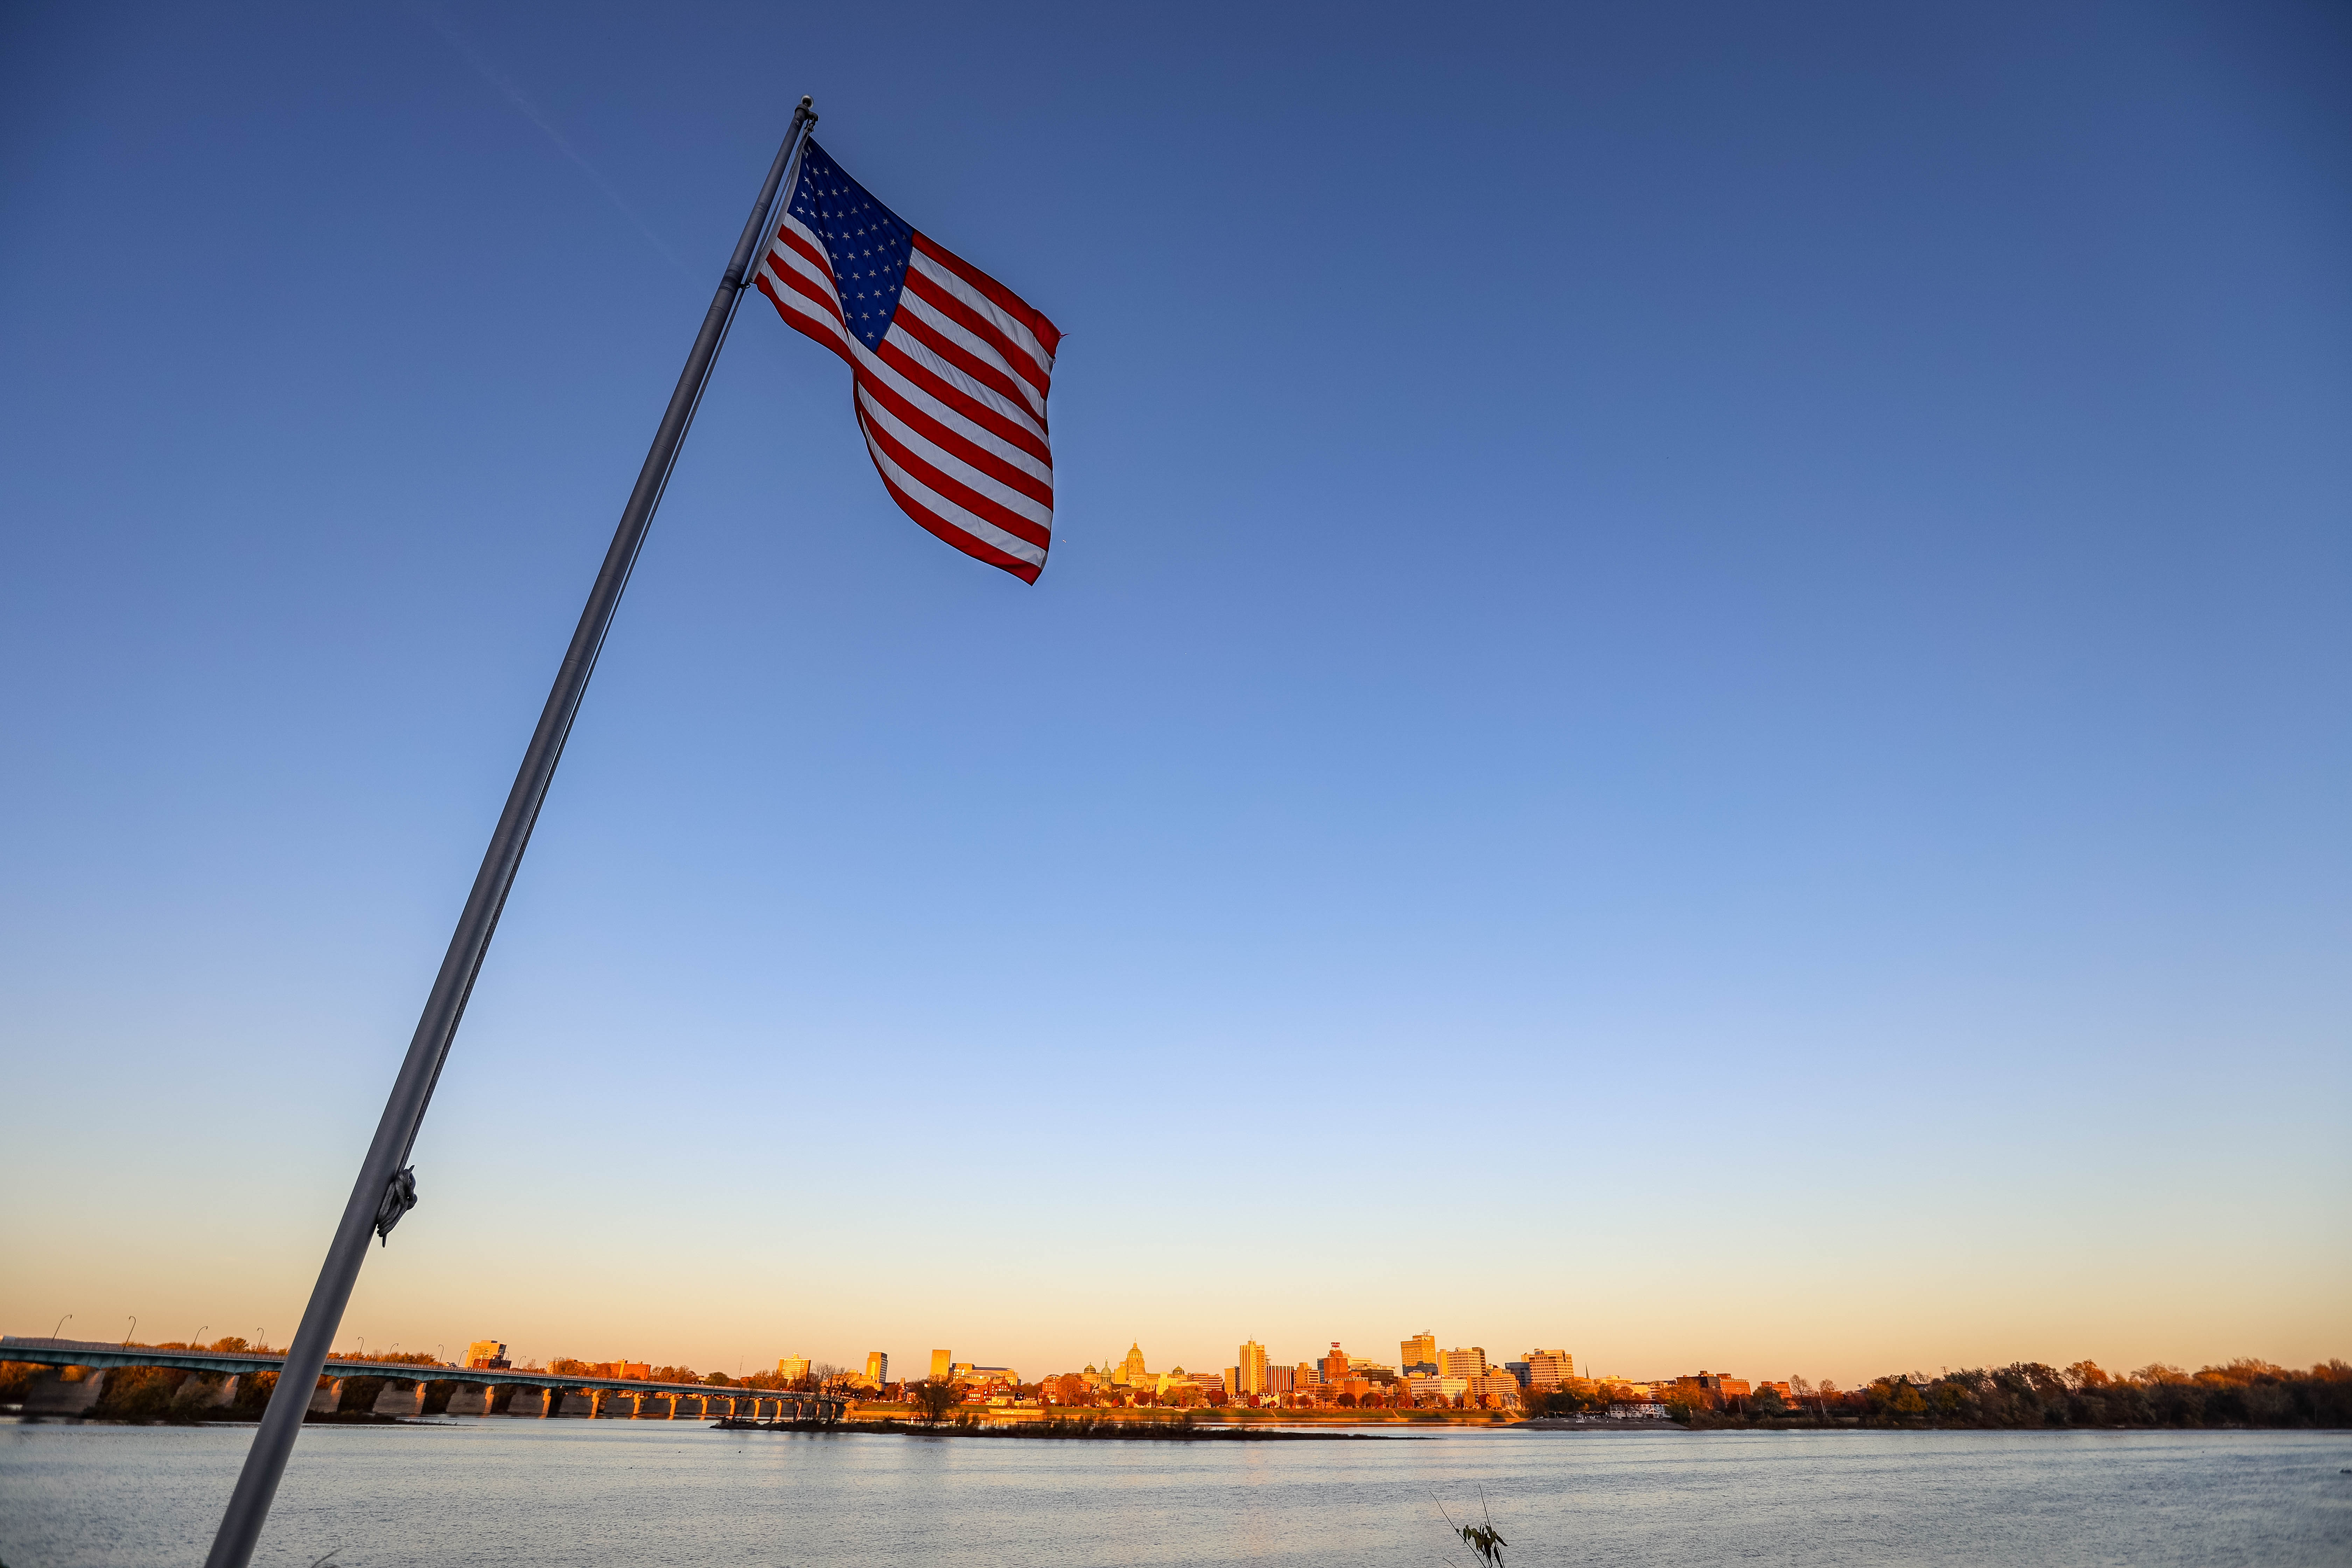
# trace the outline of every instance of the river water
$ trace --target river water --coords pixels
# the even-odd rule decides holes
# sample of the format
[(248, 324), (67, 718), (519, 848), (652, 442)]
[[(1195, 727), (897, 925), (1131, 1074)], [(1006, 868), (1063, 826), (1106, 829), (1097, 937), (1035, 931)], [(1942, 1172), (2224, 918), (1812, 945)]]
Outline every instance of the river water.
[[(2352, 1561), (2352, 1433), (1525, 1433), (1504, 1430), (1342, 1441), (1172, 1444), (719, 1432), (688, 1422), (487, 1422), (305, 1429), (257, 1560), (271, 1568), (304, 1568), (330, 1550), (337, 1568), (540, 1564), (789, 1568), (1248, 1563), (1296, 1568), (1472, 1563), (1440, 1515), (1439, 1499), (1459, 1521), (1490, 1511), (1512, 1564), (1704, 1565), (2329, 1564)], [(250, 1436), (249, 1429), (35, 1426), (0, 1427), (0, 1563), (10, 1568), (125, 1568), (199, 1563)]]

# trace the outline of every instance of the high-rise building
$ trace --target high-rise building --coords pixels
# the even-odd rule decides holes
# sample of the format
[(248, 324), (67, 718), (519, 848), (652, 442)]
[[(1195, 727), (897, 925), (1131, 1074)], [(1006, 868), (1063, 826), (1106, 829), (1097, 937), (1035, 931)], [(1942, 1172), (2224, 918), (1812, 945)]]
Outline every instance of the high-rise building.
[(1466, 1379), (1466, 1393), (1484, 1403), (1505, 1405), (1519, 1403), (1524, 1390), (1517, 1377), (1506, 1372), (1492, 1372)]
[(1267, 1392), (1266, 1377), (1267, 1366), (1265, 1346), (1255, 1341), (1244, 1342), (1237, 1351), (1237, 1391), (1245, 1394), (1262, 1394)]
[(1424, 1367), (1433, 1373), (1437, 1363), (1437, 1347), (1433, 1333), (1424, 1331), (1401, 1342), (1401, 1370), (1409, 1373), (1417, 1367)]
[(1336, 1386), (1347, 1380), (1349, 1372), (1349, 1360), (1338, 1342), (1332, 1342), (1328, 1353), (1319, 1361), (1319, 1382), (1327, 1385)]
[(876, 1351), (870, 1352), (866, 1359), (866, 1376), (877, 1386), (887, 1383), (888, 1358), (886, 1352)]
[(1538, 1388), (1556, 1387), (1576, 1376), (1573, 1357), (1563, 1350), (1538, 1350), (1528, 1351), (1525, 1357), (1528, 1386)]
[(1433, 1374), (1415, 1374), (1407, 1381), (1412, 1396), (1417, 1402), (1431, 1401), (1448, 1402), (1467, 1393), (1470, 1385), (1470, 1379)]
[(1436, 1352), (1439, 1375), (1468, 1378), (1486, 1375), (1488, 1364), (1482, 1347), (1451, 1349)]
[(469, 1368), (504, 1369), (511, 1364), (506, 1358), (507, 1346), (503, 1342), (486, 1340), (470, 1343), (467, 1348), (465, 1365)]
[(808, 1375), (811, 1364), (809, 1358), (803, 1356), (780, 1358), (777, 1367), (777, 1375), (789, 1381), (794, 1381)]
[(1274, 1394), (1292, 1393), (1297, 1385), (1297, 1372), (1290, 1366), (1271, 1365), (1265, 1369), (1266, 1384), (1264, 1392)]
[(934, 1349), (931, 1353), (929, 1378), (934, 1381), (941, 1381), (949, 1378), (953, 1363), (951, 1351), (945, 1349)]

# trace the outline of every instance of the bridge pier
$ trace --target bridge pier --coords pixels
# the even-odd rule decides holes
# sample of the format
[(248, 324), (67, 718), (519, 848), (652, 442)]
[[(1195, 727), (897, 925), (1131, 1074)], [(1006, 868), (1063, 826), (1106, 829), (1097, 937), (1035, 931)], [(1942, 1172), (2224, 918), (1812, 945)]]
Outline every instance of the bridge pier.
[(549, 1391), (541, 1388), (520, 1385), (514, 1387), (506, 1413), (509, 1417), (539, 1419), (549, 1415)]
[(484, 1416), (490, 1414), (491, 1397), (495, 1391), (493, 1385), (465, 1382), (458, 1383), (452, 1392), (445, 1413), (452, 1416)]
[(593, 1418), (596, 1413), (597, 1391), (583, 1389), (568, 1389), (561, 1392), (552, 1415), (563, 1418)]
[(174, 1393), (173, 1405), (181, 1409), (216, 1409), (234, 1405), (240, 1379), (235, 1374), (222, 1380), (209, 1373), (191, 1373)]
[(344, 1379), (322, 1377), (319, 1385), (314, 1391), (308, 1408), (308, 1414), (333, 1415), (339, 1410), (344, 1388)]
[(80, 1367), (54, 1368), (29, 1385), (22, 1407), (23, 1415), (81, 1416), (93, 1407), (102, 1394), (105, 1379), (105, 1369)]
[(372, 1413), (378, 1415), (399, 1417), (412, 1417), (423, 1415), (427, 1385), (425, 1382), (396, 1379), (385, 1383), (373, 1405)]

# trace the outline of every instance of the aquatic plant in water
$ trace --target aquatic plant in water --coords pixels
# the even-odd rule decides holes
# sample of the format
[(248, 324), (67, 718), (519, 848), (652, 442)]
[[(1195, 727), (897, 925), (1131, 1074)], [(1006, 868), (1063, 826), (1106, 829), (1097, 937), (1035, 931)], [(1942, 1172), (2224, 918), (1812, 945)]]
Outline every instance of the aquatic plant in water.
[(1441, 1499), (1436, 1500), (1450, 1530), (1469, 1546), (1486, 1568), (1504, 1568), (1503, 1548), (1509, 1544), (1494, 1527), (1482, 1488), (1480, 1491), (1483, 1523), (1457, 1525), (1445, 1510)]

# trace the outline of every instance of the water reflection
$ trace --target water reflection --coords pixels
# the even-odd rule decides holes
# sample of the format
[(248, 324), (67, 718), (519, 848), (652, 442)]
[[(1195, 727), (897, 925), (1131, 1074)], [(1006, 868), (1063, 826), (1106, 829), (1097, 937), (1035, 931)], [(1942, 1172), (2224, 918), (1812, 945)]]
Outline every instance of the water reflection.
[[(1301, 1568), (1434, 1563), (1462, 1554), (1432, 1500), (1475, 1518), (1483, 1495), (1519, 1564), (1829, 1564), (2345, 1563), (2352, 1551), (2352, 1435), (2269, 1432), (1890, 1434), (1531, 1434), (1487, 1431), (1370, 1442), (1186, 1445), (716, 1432), (680, 1423), (474, 1423), (426, 1427), (312, 1428), (304, 1433), (257, 1562), (299, 1568), (333, 1547), (337, 1564), (645, 1564), (941, 1565), (1248, 1564)], [(247, 1441), (247, 1430), (41, 1426), (0, 1430), (0, 1561), (33, 1568), (199, 1562)]]

